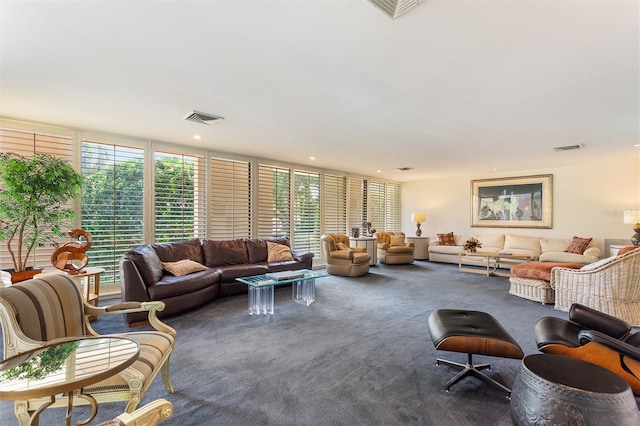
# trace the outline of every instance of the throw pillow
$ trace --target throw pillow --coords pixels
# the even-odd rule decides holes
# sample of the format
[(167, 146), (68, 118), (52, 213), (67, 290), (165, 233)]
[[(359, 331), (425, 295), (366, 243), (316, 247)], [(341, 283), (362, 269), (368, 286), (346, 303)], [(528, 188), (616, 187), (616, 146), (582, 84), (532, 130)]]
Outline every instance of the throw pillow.
[(163, 268), (170, 273), (178, 277), (200, 271), (203, 271), (208, 269), (207, 267), (197, 262), (193, 261), (189, 259), (184, 259), (179, 261), (171, 262), (162, 262)]
[(350, 250), (350, 247), (343, 243), (336, 243), (336, 246), (338, 250)]
[(566, 250), (567, 253), (583, 254), (591, 242), (593, 238), (582, 238), (574, 236), (569, 246)]
[(618, 257), (619, 256), (622, 255), (628, 252), (635, 250), (639, 246), (626, 246), (622, 248), (617, 252)]
[(267, 243), (268, 255), (267, 262), (284, 261), (293, 260), (293, 256), (292, 256), (290, 248), (286, 245), (274, 243), (268, 241)]
[(395, 236), (391, 236), (390, 243), (391, 246), (401, 246), (405, 245), (405, 240), (404, 236), (398, 235), (393, 235)]
[(456, 245), (453, 232), (449, 232), (451, 233), (443, 234), (437, 234), (438, 240), (439, 240), (439, 244), (445, 246), (452, 246)]

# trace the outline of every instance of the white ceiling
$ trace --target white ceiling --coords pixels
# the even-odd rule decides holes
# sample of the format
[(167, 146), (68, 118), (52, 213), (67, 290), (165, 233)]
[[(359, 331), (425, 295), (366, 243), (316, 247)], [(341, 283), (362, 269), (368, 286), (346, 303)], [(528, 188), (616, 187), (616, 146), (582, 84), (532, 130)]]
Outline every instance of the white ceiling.
[[(426, 0), (394, 21), (366, 0), (224, 0), (216, 1), (45, 1), (0, 1), (0, 116), (178, 143), (363, 174), (402, 181), (474, 173), (480, 178), (491, 175), (596, 162), (627, 151), (635, 156), (633, 145), (640, 143), (640, 8), (638, 0)], [(193, 109), (225, 117), (224, 121), (208, 126), (182, 120)], [(580, 151), (554, 152), (553, 147), (584, 143)], [(413, 171), (397, 172), (394, 167), (414, 167)], [(195, 133), (202, 135), (202, 141), (192, 139)]]

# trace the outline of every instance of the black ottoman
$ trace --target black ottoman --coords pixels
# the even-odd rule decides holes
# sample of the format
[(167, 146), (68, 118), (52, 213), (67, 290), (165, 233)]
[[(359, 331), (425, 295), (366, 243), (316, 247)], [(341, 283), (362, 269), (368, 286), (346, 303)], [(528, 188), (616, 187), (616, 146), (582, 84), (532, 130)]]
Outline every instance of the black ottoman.
[(431, 313), (428, 320), (429, 331), (436, 350), (441, 350), (464, 353), (468, 353), (468, 362), (464, 364), (438, 358), (436, 364), (442, 363), (463, 369), (455, 377), (448, 381), (445, 387), (447, 393), (451, 386), (468, 376), (473, 376), (510, 394), (511, 390), (503, 384), (484, 374), (479, 370), (490, 369), (490, 364), (473, 364), (472, 355), (475, 354), (517, 359), (521, 359), (525, 356), (519, 345), (493, 316), (484, 312), (464, 310), (446, 309), (440, 309)]

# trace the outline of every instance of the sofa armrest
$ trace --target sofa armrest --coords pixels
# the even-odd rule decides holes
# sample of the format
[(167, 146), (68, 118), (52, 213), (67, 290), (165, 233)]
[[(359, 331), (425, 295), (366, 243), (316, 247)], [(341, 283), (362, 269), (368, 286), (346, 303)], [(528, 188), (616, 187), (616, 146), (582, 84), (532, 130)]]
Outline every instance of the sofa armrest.
[(602, 257), (601, 256), (601, 250), (597, 247), (588, 247), (583, 253), (584, 256), (592, 256), (598, 258)]
[(122, 300), (126, 302), (130, 301), (143, 302), (150, 300), (146, 285), (134, 262), (128, 259), (122, 259), (120, 264), (121, 278), (121, 294)]
[(304, 253), (300, 254), (293, 252), (292, 251), (292, 255), (294, 259), (298, 262), (303, 263), (305, 267), (305, 269), (311, 270), (313, 266), (313, 260), (314, 254), (312, 253)]

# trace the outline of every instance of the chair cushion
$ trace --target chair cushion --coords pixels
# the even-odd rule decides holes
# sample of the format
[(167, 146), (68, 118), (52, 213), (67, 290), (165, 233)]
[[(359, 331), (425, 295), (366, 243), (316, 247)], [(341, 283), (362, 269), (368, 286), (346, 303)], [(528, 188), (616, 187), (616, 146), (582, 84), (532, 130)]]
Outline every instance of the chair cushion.
[(16, 313), (19, 326), (26, 336), (37, 341), (45, 341), (70, 336), (80, 336), (85, 335), (83, 321), (84, 311), (83, 298), (74, 279), (65, 274), (52, 274), (39, 279), (32, 279), (14, 285), (10, 287), (0, 288), (0, 296), (8, 302)]
[(392, 247), (397, 246), (404, 246), (405, 244), (405, 236), (403, 235), (393, 235), (390, 239), (390, 244)]
[(543, 280), (547, 282), (551, 280), (551, 270), (555, 267), (559, 267), (576, 269), (580, 269), (583, 265), (578, 263), (540, 262), (530, 262), (526, 263), (521, 263), (512, 266), (510, 271), (512, 276), (517, 277), (531, 279)]
[[(166, 333), (149, 331), (137, 332), (118, 334), (116, 336), (130, 339), (138, 343), (140, 350), (140, 354), (137, 360), (129, 367), (142, 374), (142, 382), (145, 383), (147, 379), (158, 365), (167, 352), (173, 349), (174, 342), (174, 338), (170, 335)], [(124, 378), (118, 374), (105, 380), (85, 388), (84, 391), (90, 394), (95, 394), (103, 392), (108, 392), (119, 389), (128, 389), (128, 385)]]

